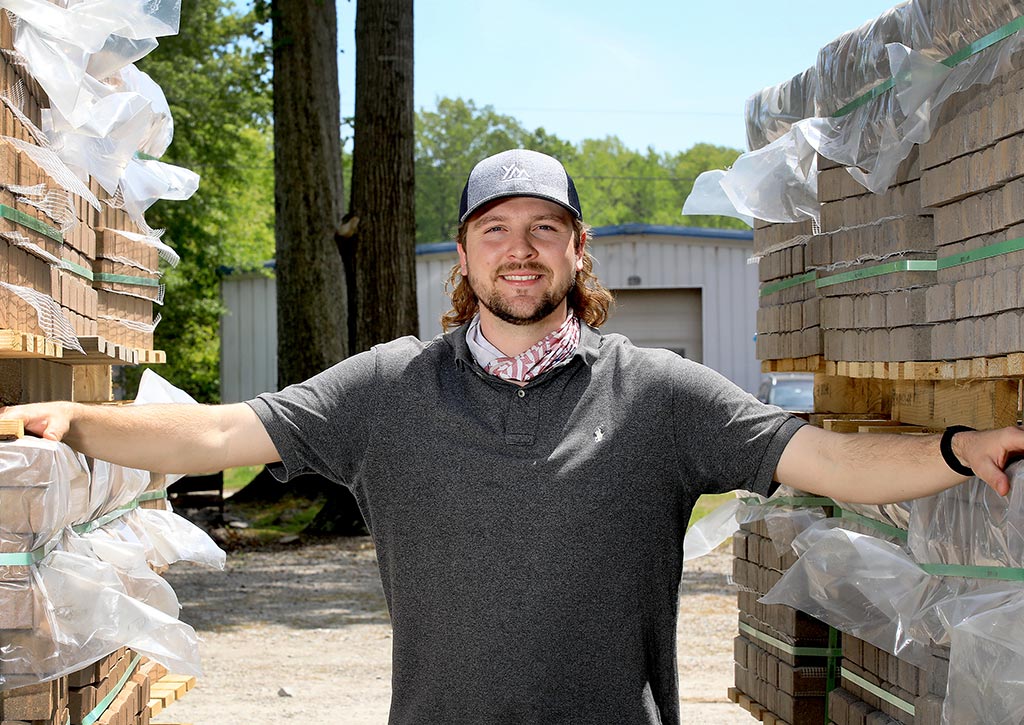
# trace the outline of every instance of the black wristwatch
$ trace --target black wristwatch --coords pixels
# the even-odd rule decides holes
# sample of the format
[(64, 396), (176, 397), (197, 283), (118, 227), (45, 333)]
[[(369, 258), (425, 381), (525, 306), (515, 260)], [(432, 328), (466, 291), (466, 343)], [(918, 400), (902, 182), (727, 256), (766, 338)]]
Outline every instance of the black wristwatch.
[(962, 432), (974, 431), (975, 429), (966, 426), (958, 425), (954, 425), (946, 428), (940, 441), (940, 451), (943, 459), (949, 468), (961, 475), (970, 477), (975, 475), (973, 469), (963, 464), (954, 453), (952, 449), (952, 439), (955, 434)]

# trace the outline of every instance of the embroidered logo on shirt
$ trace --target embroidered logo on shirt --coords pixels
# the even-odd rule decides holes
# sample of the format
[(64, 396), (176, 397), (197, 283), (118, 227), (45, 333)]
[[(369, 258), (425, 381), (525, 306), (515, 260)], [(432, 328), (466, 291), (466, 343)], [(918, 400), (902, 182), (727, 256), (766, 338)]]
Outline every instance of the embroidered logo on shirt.
[(603, 440), (604, 434), (603, 427), (599, 426), (594, 432), (594, 436), (595, 442), (599, 443)]
[(515, 164), (508, 166), (502, 166), (503, 174), (501, 181), (530, 180), (527, 172)]

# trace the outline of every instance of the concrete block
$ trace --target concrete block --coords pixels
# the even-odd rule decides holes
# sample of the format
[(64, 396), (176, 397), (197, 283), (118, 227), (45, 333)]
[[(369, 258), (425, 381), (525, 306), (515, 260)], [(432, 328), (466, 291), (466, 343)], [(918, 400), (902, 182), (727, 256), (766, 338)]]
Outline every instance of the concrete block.
[(953, 319), (955, 314), (954, 295), (954, 286), (950, 284), (939, 283), (925, 289), (925, 312), (924, 319), (929, 322), (939, 322)]

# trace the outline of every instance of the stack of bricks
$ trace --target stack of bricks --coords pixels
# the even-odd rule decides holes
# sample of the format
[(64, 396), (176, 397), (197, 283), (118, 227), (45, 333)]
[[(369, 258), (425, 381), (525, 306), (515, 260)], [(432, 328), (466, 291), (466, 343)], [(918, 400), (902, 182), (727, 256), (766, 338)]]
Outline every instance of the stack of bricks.
[(66, 725), (70, 722), (81, 723), (81, 720), (75, 721), (70, 718), (68, 682), (68, 678), (59, 678), (51, 681), (7, 691), (0, 690), (0, 720), (5, 725)]
[(1024, 111), (1024, 70), (1016, 70), (989, 84), (952, 97), (943, 109), (941, 122), (931, 140), (921, 147), (922, 202), (934, 210), (938, 265), (934, 287), (927, 291), (925, 319), (935, 327), (933, 346), (936, 359), (958, 359), (1000, 356), (1021, 351), (1024, 262)]
[[(930, 268), (934, 261), (933, 221), (930, 210), (921, 207), (919, 157), (915, 151), (901, 165), (894, 185), (882, 194), (870, 193), (850, 176), (846, 169), (819, 157), (819, 192), (821, 232), (808, 243), (809, 266), (817, 270), (816, 285), (821, 304), (820, 317), (824, 335), (824, 356), (828, 360), (853, 362), (931, 360), (931, 328), (922, 318), (926, 289), (935, 277)], [(925, 269), (915, 269), (914, 263), (923, 261)]]
[[(0, 282), (32, 290), (53, 300), (53, 311), (62, 315), (78, 337), (99, 337), (126, 348), (153, 349), (153, 303), (162, 301), (156, 248), (143, 242), (114, 239), (119, 231), (144, 236), (125, 212), (102, 204), (99, 212), (85, 198), (62, 189), (34, 160), (42, 150), (32, 128), (42, 128), (42, 110), (49, 106), (45, 93), (24, 67), (0, 52), (0, 88), (8, 98), (15, 95), (12, 89), (21, 89), (21, 107), (6, 98), (0, 105), (0, 134), (22, 143), (0, 141)], [(0, 286), (0, 328), (47, 338), (56, 337), (51, 316), (38, 316), (37, 307), (9, 288)], [(0, 51), (13, 49), (12, 30), (6, 13), (0, 13)], [(107, 196), (94, 181), (89, 189), (98, 199)]]
[(844, 635), (839, 685), (828, 694), (829, 722), (838, 725), (937, 725), (942, 722), (942, 707), (946, 689), (949, 666), (949, 649), (934, 648), (928, 666), (923, 669), (852, 636)]
[(813, 232), (811, 220), (786, 224), (771, 224), (759, 221), (754, 224), (754, 252), (759, 258), (759, 279), (761, 283), (757, 324), (756, 352), (759, 359), (804, 358), (822, 354), (822, 343), (817, 300), (813, 278), (800, 282), (806, 271), (806, 244)]
[(132, 348), (151, 349), (153, 345), (153, 305), (162, 301), (159, 267), (159, 256), (156, 247), (137, 240), (143, 233), (124, 211), (104, 206), (97, 225), (97, 258), (95, 268), (95, 283), (98, 293), (98, 317), (100, 336)]
[(151, 686), (150, 679), (137, 656), (128, 649), (122, 648), (97, 662), (70, 675), (68, 679), (70, 723), (74, 725), (88, 721), (104, 725), (148, 725), (150, 718), (149, 702)]
[(802, 612), (786, 606), (761, 604), (757, 600), (776, 584), (796, 559), (792, 552), (779, 556), (763, 519), (743, 525), (734, 537), (734, 580), (739, 588), (740, 634), (734, 639), (735, 687), (729, 693), (731, 698), (764, 722), (818, 725), (824, 721), (828, 680), (830, 630), (826, 624)]

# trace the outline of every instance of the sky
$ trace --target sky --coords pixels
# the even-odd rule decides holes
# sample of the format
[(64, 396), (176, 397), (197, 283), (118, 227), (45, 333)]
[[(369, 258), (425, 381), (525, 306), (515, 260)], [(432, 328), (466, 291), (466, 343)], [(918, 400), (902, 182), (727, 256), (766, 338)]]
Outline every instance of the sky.
[[(894, 0), (775, 0), (418, 0), (415, 5), (415, 109), (435, 109), (438, 98), (460, 97), (514, 117), (530, 130), (540, 127), (570, 142), (616, 135), (629, 148), (673, 153), (703, 142), (745, 149), (744, 102), (753, 92), (786, 80), (814, 64), (819, 47), (897, 4)], [(352, 116), (354, 97), (354, 0), (338, 0), (342, 116)]]

